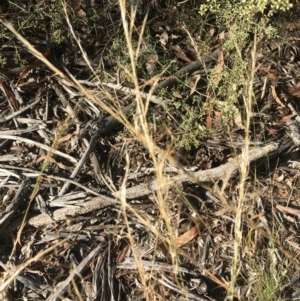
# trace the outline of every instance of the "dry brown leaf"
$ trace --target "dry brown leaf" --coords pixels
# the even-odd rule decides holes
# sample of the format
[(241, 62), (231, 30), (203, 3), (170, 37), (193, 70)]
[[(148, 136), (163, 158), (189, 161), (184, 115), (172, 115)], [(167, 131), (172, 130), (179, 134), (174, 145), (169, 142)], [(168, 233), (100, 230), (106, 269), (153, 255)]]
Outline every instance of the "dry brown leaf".
[(61, 248), (59, 248), (59, 251), (58, 256), (64, 256), (68, 250), (72, 248), (73, 246), (74, 248), (74, 244), (66, 242), (66, 243), (63, 244)]
[(17, 111), (19, 107), (19, 104), (17, 100), (16, 99), (15, 94), (9, 86), (4, 81), (0, 79), (0, 87), (9, 102), (9, 103), (14, 110)]
[(276, 208), (277, 209), (282, 212), (291, 214), (296, 215), (298, 215), (299, 217), (300, 213), (300, 210), (298, 209), (293, 208), (280, 205), (277, 205)]
[(216, 216), (222, 216), (227, 212), (232, 211), (232, 209), (228, 206), (226, 206), (219, 210), (214, 212), (213, 214)]
[(212, 129), (213, 125), (212, 127), (213, 121), (213, 120), (211, 116), (209, 115), (211, 114), (207, 115), (206, 120), (206, 124), (207, 128)]
[(186, 62), (190, 63), (192, 62), (185, 54), (180, 48), (173, 46), (170, 47), (175, 51), (175, 55), (180, 59)]
[(62, 137), (57, 141), (58, 145), (67, 141), (72, 137), (72, 134), (67, 134), (67, 135)]
[(275, 88), (275, 87), (273, 84), (271, 87), (272, 92), (272, 96), (273, 96), (275, 100), (280, 106), (285, 107), (285, 106), (281, 101), (277, 95)]
[(117, 257), (115, 262), (118, 263), (119, 263), (123, 262), (127, 253), (130, 248), (130, 245), (126, 245), (123, 249), (119, 254), (118, 257)]
[(275, 82), (277, 81), (277, 76), (273, 73), (268, 73), (266, 76), (267, 78)]
[(117, 272), (115, 276), (116, 279), (118, 279), (123, 276), (128, 274), (130, 272), (126, 270), (121, 270)]
[(198, 223), (193, 227), (189, 230), (183, 234), (177, 237), (175, 241), (175, 248), (179, 248), (184, 245), (191, 241), (192, 240), (200, 233), (200, 228), (204, 225), (201, 223), (202, 222)]
[[(42, 61), (38, 59), (36, 60), (31, 64), (24, 69), (21, 73), (17, 82), (15, 86), (17, 87), (19, 83), (28, 73), (29, 72), (35, 68), (41, 65), (42, 63)], [(49, 49), (42, 55), (46, 58), (50, 53), (50, 49)]]
[(288, 115), (287, 115), (283, 117), (278, 121), (281, 123), (285, 123), (292, 118), (296, 116), (295, 114), (290, 114)]
[(267, 128), (268, 133), (272, 135), (274, 135), (278, 133), (278, 130), (273, 128)]
[(262, 213), (255, 214), (255, 215), (251, 217), (251, 220), (255, 220), (259, 218), (260, 218), (265, 215), (265, 212), (260, 212)]
[[(49, 159), (48, 157), (48, 161), (51, 163), (52, 163), (56, 164), (59, 168), (66, 170), (73, 170), (73, 168), (71, 167), (69, 167), (61, 163), (56, 161), (55, 159), (50, 157)], [(44, 155), (40, 157), (36, 160), (36, 162), (37, 164), (42, 161), (47, 159), (47, 157), (48, 156)]]
[(296, 21), (292, 22), (285, 22), (279, 26), (281, 26), (281, 27), (290, 31), (294, 31), (295, 30), (300, 29), (300, 21)]
[(257, 70), (262, 71), (266, 73), (269, 73), (270, 69), (270, 67), (267, 67), (261, 66), (257, 68)]
[(271, 72), (270, 71), (270, 65), (269, 67), (265, 67), (261, 66), (257, 68), (257, 70), (262, 71), (265, 73), (266, 73), (266, 77), (271, 80), (276, 82), (277, 80), (277, 75), (275, 73)]

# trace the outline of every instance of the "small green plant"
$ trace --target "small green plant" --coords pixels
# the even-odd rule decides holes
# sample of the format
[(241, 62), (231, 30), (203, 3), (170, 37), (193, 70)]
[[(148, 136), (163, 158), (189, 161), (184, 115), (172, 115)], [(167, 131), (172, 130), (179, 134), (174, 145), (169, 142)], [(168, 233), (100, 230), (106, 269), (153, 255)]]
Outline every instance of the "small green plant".
[[(221, 1), (213, 0), (200, 6), (200, 14), (213, 16), (219, 28), (225, 32), (222, 49), (227, 56), (226, 65), (222, 66), (222, 70), (215, 68), (209, 75), (208, 85), (211, 90), (210, 97), (210, 106), (213, 107), (219, 100), (227, 104), (222, 108), (229, 108), (239, 100), (241, 95), (247, 95), (249, 88), (251, 69), (251, 60), (245, 60), (245, 51), (251, 44), (251, 40), (254, 35), (259, 36), (263, 34), (268, 38), (274, 38), (276, 35), (276, 29), (269, 24), (269, 19), (276, 11), (284, 11), (290, 9), (292, 5), (289, 0), (268, 1), (262, 0), (240, 1), (233, 1), (225, 0)], [(226, 110), (222, 109), (221, 111), (224, 124), (231, 118), (233, 118), (231, 110)], [(255, 16), (259, 13), (266, 13), (259, 21)]]
[(277, 268), (272, 267), (269, 271), (265, 272), (260, 271), (260, 266), (257, 275), (257, 280), (255, 280), (255, 282), (253, 286), (253, 290), (255, 291), (257, 298), (257, 300), (262, 301), (282, 301), (286, 300), (285, 298), (281, 296), (284, 285), (284, 277)]
[(20, 54), (17, 50), (17, 48), (14, 54), (14, 57), (13, 58), (15, 63), (22, 66), (25, 66), (27, 62), (26, 60), (21, 58)]
[[(236, 86), (244, 83), (249, 71), (248, 62), (243, 60), (242, 52), (249, 43), (250, 34), (256, 31), (257, 35), (264, 34), (268, 37), (272, 37), (276, 36), (276, 31), (272, 26), (268, 24), (269, 17), (277, 11), (284, 11), (290, 9), (292, 5), (289, 0), (267, 1), (262, 0), (242, 1), (230, 1), (226, 0), (222, 1), (214, 0), (200, 6), (200, 15), (209, 14), (214, 16), (219, 27), (228, 32), (223, 47), (224, 51), (230, 52), (230, 56), (228, 57), (229, 63), (227, 68), (222, 70), (221, 76), (224, 81), (218, 86), (220, 94), (227, 99), (237, 98), (236, 91)], [(215, 88), (213, 83), (216, 76), (213, 71), (210, 76), (210, 87)], [(269, 12), (258, 21), (255, 15), (267, 11)]]
[(201, 127), (201, 124), (205, 115), (205, 111), (203, 107), (202, 101), (200, 96), (196, 95), (193, 100), (192, 106), (186, 103), (181, 99), (180, 101), (176, 101), (175, 104), (176, 108), (181, 112), (182, 112), (180, 126), (180, 130), (181, 128), (184, 134), (177, 136), (177, 141), (179, 146), (183, 147), (187, 150), (189, 150), (193, 147), (199, 147), (201, 139), (206, 138), (211, 135), (211, 130), (207, 129)]

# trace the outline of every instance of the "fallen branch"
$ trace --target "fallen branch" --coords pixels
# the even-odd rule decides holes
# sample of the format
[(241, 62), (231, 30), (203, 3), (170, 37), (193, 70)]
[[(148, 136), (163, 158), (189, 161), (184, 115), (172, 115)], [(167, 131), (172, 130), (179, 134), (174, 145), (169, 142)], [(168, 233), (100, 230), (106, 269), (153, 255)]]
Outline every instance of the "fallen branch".
[(113, 205), (119, 204), (119, 201), (115, 199), (104, 196), (96, 197), (84, 203), (80, 203), (80, 206), (76, 207), (66, 207), (55, 210), (52, 214), (52, 221), (51, 217), (45, 214), (41, 214), (37, 216), (30, 218), (28, 222), (29, 225), (36, 227), (42, 226), (53, 223), (53, 220), (57, 222), (64, 221), (68, 219), (69, 217), (73, 217), (77, 216), (81, 214), (85, 214), (103, 208)]
[[(240, 155), (230, 161), (218, 167), (209, 170), (199, 171), (191, 174), (191, 172), (172, 177), (163, 184), (174, 185), (184, 182), (211, 182), (226, 178), (228, 179), (237, 173), (241, 164), (243, 159), (242, 155)], [(119, 204), (117, 199), (120, 195), (119, 191), (114, 194), (116, 199), (105, 196), (96, 197), (84, 203), (80, 203), (80, 207), (71, 208), (67, 207), (54, 211), (52, 216), (55, 221), (59, 222), (67, 219), (68, 217), (77, 216), (81, 214), (85, 214), (109, 206)], [(153, 179), (149, 184), (141, 184), (126, 190), (126, 199), (132, 199), (149, 195), (159, 189), (160, 183)], [(249, 151), (249, 163), (257, 160), (261, 158), (266, 157), (271, 153), (278, 150), (280, 144), (272, 143), (264, 146), (255, 148)], [(50, 217), (44, 214), (40, 214), (40, 215), (30, 218), (28, 224), (35, 227), (38, 227), (53, 223)]]
[[(175, 176), (164, 182), (163, 185), (172, 185), (181, 183), (186, 182), (213, 182), (222, 179), (228, 179), (238, 172), (239, 167), (243, 159), (242, 155), (240, 155), (228, 162), (218, 167), (207, 170), (203, 170), (192, 173), (186, 173)], [(156, 180), (152, 180), (151, 182), (132, 187), (126, 190), (126, 199), (132, 199), (142, 197), (150, 194), (159, 189), (160, 184)], [(249, 151), (249, 163), (250, 163), (268, 155), (270, 153), (279, 149), (279, 144), (275, 143), (271, 143), (264, 146), (255, 148)], [(119, 191), (115, 195), (117, 198), (119, 195)]]

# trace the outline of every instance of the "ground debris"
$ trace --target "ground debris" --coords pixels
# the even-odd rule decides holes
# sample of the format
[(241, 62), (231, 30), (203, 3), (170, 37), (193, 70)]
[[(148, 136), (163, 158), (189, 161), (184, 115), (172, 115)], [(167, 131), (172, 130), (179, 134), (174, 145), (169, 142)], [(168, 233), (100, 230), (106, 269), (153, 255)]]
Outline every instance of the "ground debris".
[[(0, 259), (0, 300), (54, 301), (59, 300), (227, 300), (287, 300), (299, 298), (299, 265), (297, 261), (300, 245), (299, 235), (300, 185), (298, 173), (299, 165), (299, 57), (300, 42), (297, 22), (283, 22), (278, 28), (280, 36), (276, 43), (261, 32), (255, 46), (254, 31), (237, 54), (225, 44), (235, 35), (215, 24), (211, 15), (205, 20), (190, 1), (138, 1), (134, 11), (127, 0), (125, 17), (131, 20), (130, 47), (124, 33), (120, 6), (110, 1), (88, 1), (79, 3), (44, 0), (40, 2), (16, 4), (11, 1), (0, 3), (1, 16), (0, 95)], [(234, 63), (241, 59), (249, 67), (254, 56), (253, 87), (249, 95), (250, 74), (239, 74)], [(297, 4), (290, 16), (296, 19), (299, 8)], [(237, 73), (232, 82), (227, 82), (230, 72)], [(270, 288), (273, 296), (264, 298)], [(252, 56), (250, 49), (257, 50)]]

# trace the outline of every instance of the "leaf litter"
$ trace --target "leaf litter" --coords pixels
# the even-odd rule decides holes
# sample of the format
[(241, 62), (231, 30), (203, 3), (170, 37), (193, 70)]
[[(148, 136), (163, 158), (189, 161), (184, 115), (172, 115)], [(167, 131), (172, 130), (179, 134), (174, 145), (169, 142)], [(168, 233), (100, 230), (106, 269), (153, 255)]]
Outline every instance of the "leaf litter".
[[(61, 300), (225, 300), (230, 279), (233, 258), (235, 209), (237, 205), (240, 167), (243, 162), (244, 129), (242, 125), (243, 107), (238, 101), (233, 107), (234, 111), (240, 110), (238, 117), (227, 122), (223, 118), (224, 105), (206, 110), (203, 119), (190, 121), (214, 132), (210, 138), (203, 137), (198, 146), (185, 150), (173, 137), (181, 132), (181, 111), (174, 106), (174, 96), (192, 107), (198, 93), (207, 93), (203, 101), (209, 103), (214, 95), (207, 87), (208, 77), (214, 69), (217, 74), (214, 84), (218, 87), (222, 82), (222, 73), (231, 56), (221, 48), (227, 33), (217, 34), (217, 27), (207, 28), (212, 48), (205, 54), (196, 54), (197, 33), (180, 26), (180, 22), (159, 4), (150, 6), (149, 16), (159, 16), (146, 23), (145, 42), (151, 51), (145, 53), (144, 68), (137, 71), (142, 91), (135, 90), (124, 73), (125, 53), (114, 53), (113, 39), (118, 39), (120, 24), (119, 6), (106, 5), (114, 22), (112, 30), (99, 3), (91, 0), (90, 6), (69, 7), (74, 28), (88, 61), (98, 73), (96, 78), (79, 54), (75, 41), (67, 35), (60, 44), (43, 29), (23, 30), (20, 34), (29, 41), (33, 49), (23, 44), (8, 30), (1, 38), (2, 48), (1, 57), (7, 58), (0, 70), (0, 124), (0, 190), (2, 202), (0, 206), (1, 300)], [(299, 267), (297, 255), (299, 251), (299, 189), (298, 166), (290, 163), (299, 161), (298, 81), (298, 28), (288, 26), (290, 38), (271, 50), (266, 39), (258, 48), (254, 92), (257, 102), (253, 109), (249, 160), (251, 168), (246, 183), (246, 196), (243, 217), (243, 242), (235, 300), (254, 300), (261, 274), (274, 268), (282, 284), (276, 291), (276, 300), (299, 297)], [(156, 155), (162, 167), (163, 177), (157, 179), (157, 171), (145, 146), (124, 129), (125, 116), (133, 125), (135, 121), (136, 95), (140, 95), (147, 105), (149, 118), (153, 118), (152, 138), (161, 150)], [(16, 28), (16, 21), (11, 18), (14, 12), (22, 20), (22, 8), (10, 3), (3, 7), (3, 17)], [(146, 12), (142, 6), (136, 17), (136, 26), (140, 26)], [(110, 111), (106, 111), (88, 95), (100, 98)], [(160, 68), (166, 58), (176, 64), (165, 70)], [(103, 17), (103, 23), (93, 21), (93, 11)], [(24, 61), (15, 63), (12, 59), (17, 50)], [(157, 197), (163, 190), (163, 205)], [(200, 18), (191, 11), (190, 18)], [(251, 260), (256, 263), (250, 269)]]

